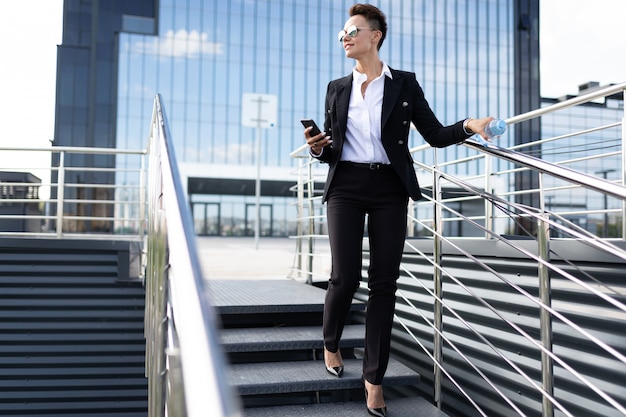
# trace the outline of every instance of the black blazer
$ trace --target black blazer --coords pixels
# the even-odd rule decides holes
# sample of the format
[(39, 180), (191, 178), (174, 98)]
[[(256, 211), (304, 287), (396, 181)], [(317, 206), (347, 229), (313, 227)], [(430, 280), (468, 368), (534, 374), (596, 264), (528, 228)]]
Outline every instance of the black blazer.
[[(463, 141), (469, 137), (462, 128), (463, 121), (444, 127), (435, 116), (425, 98), (422, 89), (418, 83), (414, 73), (390, 69), (393, 79), (385, 77), (384, 94), (382, 108), (382, 126), (381, 131), (382, 143), (392, 166), (402, 181), (410, 197), (414, 200), (420, 199), (421, 195), (414, 168), (413, 161), (408, 149), (408, 138), (411, 121), (428, 143), (434, 147), (444, 147)], [(332, 139), (332, 145), (325, 147), (318, 159), (330, 164), (322, 201), (327, 200), (327, 193), (333, 179), (341, 154), (347, 127), (349, 101), (352, 88), (353, 76), (351, 75), (331, 81), (328, 85), (325, 103), (325, 115), (324, 130)]]

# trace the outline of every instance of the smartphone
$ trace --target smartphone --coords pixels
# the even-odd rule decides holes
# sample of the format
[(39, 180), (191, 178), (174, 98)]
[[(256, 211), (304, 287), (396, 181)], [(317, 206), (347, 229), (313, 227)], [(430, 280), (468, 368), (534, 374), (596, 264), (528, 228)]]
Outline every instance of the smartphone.
[(316, 124), (314, 120), (310, 119), (302, 119), (301, 121), (302, 125), (306, 128), (312, 126), (312, 128), (309, 133), (310, 137), (315, 136), (321, 133), (321, 131), (317, 125)]

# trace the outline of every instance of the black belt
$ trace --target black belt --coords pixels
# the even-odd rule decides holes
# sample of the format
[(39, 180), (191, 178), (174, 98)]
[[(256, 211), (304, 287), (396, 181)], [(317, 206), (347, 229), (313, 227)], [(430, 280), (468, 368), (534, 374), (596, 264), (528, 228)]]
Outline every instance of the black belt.
[(376, 170), (387, 169), (391, 168), (391, 164), (375, 163), (363, 163), (348, 161), (340, 161), (340, 164), (347, 165), (353, 167), (362, 168), (372, 170)]

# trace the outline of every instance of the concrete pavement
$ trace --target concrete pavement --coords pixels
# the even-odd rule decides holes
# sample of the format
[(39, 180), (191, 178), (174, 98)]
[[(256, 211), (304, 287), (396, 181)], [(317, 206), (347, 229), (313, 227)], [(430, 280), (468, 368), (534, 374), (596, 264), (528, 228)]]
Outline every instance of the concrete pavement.
[[(197, 237), (196, 242), (205, 279), (271, 279), (288, 278), (305, 281), (307, 277), (297, 274), (296, 240), (287, 238), (259, 238), (259, 249), (255, 248), (254, 237)], [(315, 281), (328, 280), (330, 260), (328, 254), (327, 241), (316, 242), (316, 252), (323, 255), (316, 257), (314, 264)]]

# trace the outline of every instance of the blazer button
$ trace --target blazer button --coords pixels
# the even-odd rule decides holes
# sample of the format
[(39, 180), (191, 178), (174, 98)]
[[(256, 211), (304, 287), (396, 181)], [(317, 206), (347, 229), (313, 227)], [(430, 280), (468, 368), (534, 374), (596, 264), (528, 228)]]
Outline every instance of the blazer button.
[(403, 120), (403, 125), (405, 125), (405, 127), (408, 123), (409, 122), (405, 120), (404, 122)]
[(398, 143), (399, 145), (403, 145), (404, 143), (404, 141), (403, 140), (399, 140)]
[(402, 104), (403, 107), (408, 107), (409, 103), (408, 105), (408, 102), (404, 101)]

